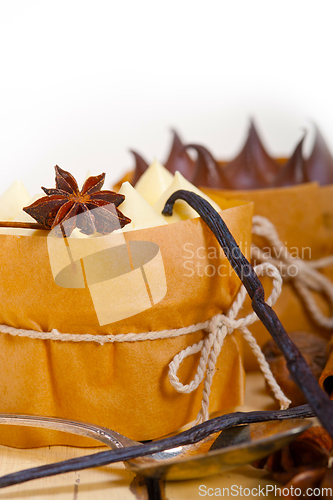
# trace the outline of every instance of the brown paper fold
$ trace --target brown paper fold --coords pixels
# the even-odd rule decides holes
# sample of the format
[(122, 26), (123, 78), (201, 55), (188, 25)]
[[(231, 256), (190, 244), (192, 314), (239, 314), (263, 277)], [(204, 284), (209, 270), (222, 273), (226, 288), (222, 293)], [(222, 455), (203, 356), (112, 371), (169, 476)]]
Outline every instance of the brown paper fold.
[[(15, 337), (8, 334), (0, 334), (0, 357), (2, 369), (0, 380), (1, 412), (39, 414), (85, 421), (108, 427), (137, 440), (153, 439), (174, 431), (195, 418), (201, 406), (202, 384), (191, 394), (179, 394), (170, 383), (168, 377), (168, 365), (177, 353), (203, 338), (205, 333), (200, 331), (175, 338), (99, 345), (93, 342), (66, 342)], [(127, 246), (137, 242), (152, 242), (158, 246), (163, 262), (167, 287), (165, 296), (157, 303), (146, 310), (117, 322), (100, 326), (91, 293), (87, 288), (64, 288), (56, 284), (52, 273), (59, 264), (50, 263), (47, 237), (0, 235), (0, 324), (18, 328), (48, 332), (55, 328), (61, 333), (97, 335), (139, 333), (184, 327), (208, 320), (216, 314), (229, 308), (241, 284), (217, 244), (214, 236), (199, 217), (165, 226), (123, 233)], [(210, 400), (210, 412), (221, 411), (242, 403), (244, 392), (244, 373), (241, 356), (242, 345), (236, 333), (227, 336), (218, 360)], [(43, 446), (49, 444), (92, 445), (91, 441), (57, 432), (34, 429), (0, 426), (0, 444), (21, 447)], [(244, 252), (249, 252), (253, 207), (251, 203), (231, 201), (222, 201), (224, 219)], [(185, 358), (178, 375), (182, 383), (188, 383), (195, 375), (199, 358), (199, 354)], [(73, 270), (80, 272), (80, 260), (74, 260)], [(84, 240), (77, 240), (76, 245), (85, 245)]]
[[(254, 202), (254, 214), (266, 217), (274, 224), (278, 232), (280, 239), (287, 247), (292, 254), (305, 259), (316, 259), (333, 254), (333, 186), (320, 187), (317, 183), (309, 183), (291, 187), (245, 191), (223, 191), (208, 189), (202, 189), (218, 204), (220, 199), (235, 198)], [(290, 281), (284, 283), (281, 295), (278, 299), (274, 309), (285, 328), (288, 332), (299, 330), (318, 333), (328, 338), (332, 333), (316, 325), (309, 315)], [(251, 331), (261, 346), (270, 338), (263, 325), (258, 322), (251, 326)], [(246, 369), (256, 369), (257, 363), (246, 344), (244, 349)], [(319, 293), (313, 293), (314, 297), (325, 314), (331, 313), (325, 299)], [(268, 243), (263, 239), (253, 236), (254, 243), (261, 247), (269, 247)], [(265, 276), (262, 280), (268, 297), (271, 287), (270, 282)], [(333, 266), (320, 271), (333, 280)], [(247, 298), (244, 308), (245, 316), (251, 309), (250, 302)]]

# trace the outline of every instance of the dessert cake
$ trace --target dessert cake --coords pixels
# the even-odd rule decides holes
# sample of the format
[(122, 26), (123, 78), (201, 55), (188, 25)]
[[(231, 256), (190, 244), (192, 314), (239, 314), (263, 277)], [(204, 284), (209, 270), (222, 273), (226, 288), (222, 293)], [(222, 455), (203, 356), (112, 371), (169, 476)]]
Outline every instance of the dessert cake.
[[(227, 311), (241, 285), (213, 236), (198, 215), (182, 201), (176, 203), (173, 217), (162, 217), (160, 210), (171, 192), (182, 187), (200, 193), (221, 213), (245, 254), (249, 248), (253, 205), (244, 201), (224, 200), (218, 205), (178, 173), (172, 174), (155, 161), (140, 179), (136, 190), (126, 181), (117, 194), (102, 190), (104, 175), (87, 179), (81, 191), (69, 172), (56, 167), (56, 186), (31, 200), (21, 184), (17, 183), (0, 198), (0, 211), (6, 206), (5, 222), (0, 223), (0, 231), (0, 294), (0, 355), (1, 359), (0, 398), (2, 412), (46, 415), (89, 422), (108, 427), (137, 440), (156, 438), (172, 432), (195, 419), (201, 407), (203, 382), (192, 392), (178, 392), (168, 377), (169, 365), (181, 352), (206, 338), (207, 322), (216, 314)], [(209, 412), (224, 411), (243, 402), (244, 374), (239, 335), (229, 334), (225, 339), (217, 363), (209, 400)], [(31, 447), (55, 444), (92, 446), (89, 440), (43, 429), (0, 427), (0, 444), (20, 447)], [(182, 384), (189, 384), (195, 377), (201, 354), (199, 349), (181, 362), (177, 376)], [(110, 234), (105, 234), (105, 218), (120, 221)], [(105, 202), (114, 200), (107, 216), (94, 215), (94, 210), (105, 209)], [(177, 330), (188, 327), (189, 332), (177, 335)], [(94, 207), (89, 215), (85, 209)]]

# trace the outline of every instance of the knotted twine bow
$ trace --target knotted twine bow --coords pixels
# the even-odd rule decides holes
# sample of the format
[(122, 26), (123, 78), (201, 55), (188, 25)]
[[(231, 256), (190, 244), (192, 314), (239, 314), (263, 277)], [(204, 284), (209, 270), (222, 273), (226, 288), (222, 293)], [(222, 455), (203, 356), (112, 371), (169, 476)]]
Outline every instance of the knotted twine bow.
[[(263, 250), (252, 244), (251, 253), (253, 261), (268, 262), (276, 266), (282, 275), (285, 281), (291, 280), (297, 292), (303, 301), (305, 307), (316, 324), (326, 329), (333, 329), (333, 283), (324, 275), (317, 270), (333, 265), (333, 255), (316, 260), (306, 261), (296, 257), (292, 257), (286, 246), (280, 241), (276, 228), (267, 218), (260, 216), (253, 216), (253, 222), (252, 233), (265, 238), (269, 243), (274, 252), (277, 257), (268, 256)], [(320, 292), (326, 297), (332, 311), (331, 316), (325, 316), (318, 306), (311, 292), (313, 291)], [(295, 272), (292, 275), (287, 271), (294, 267)]]
[[(209, 399), (213, 378), (215, 372), (217, 359), (220, 353), (225, 338), (227, 334), (231, 334), (235, 329), (239, 330), (249, 344), (257, 359), (261, 370), (274, 395), (279, 402), (282, 410), (288, 408), (291, 402), (284, 394), (277, 383), (261, 350), (255, 339), (247, 327), (259, 319), (254, 312), (243, 318), (236, 318), (244, 302), (247, 293), (244, 285), (242, 285), (231, 307), (226, 315), (222, 314), (218, 314), (209, 320), (208, 324), (205, 328), (209, 333), (206, 338), (196, 344), (188, 347), (175, 356), (169, 365), (169, 378), (171, 383), (179, 393), (190, 393), (194, 391), (204, 379), (202, 402), (201, 407), (194, 425), (201, 423), (209, 418)], [(258, 276), (266, 275), (272, 278), (273, 282), (273, 289), (267, 301), (268, 305), (273, 306), (281, 293), (282, 285), (282, 279), (280, 274), (276, 267), (268, 262), (257, 266), (254, 269)], [(187, 357), (201, 351), (201, 356), (196, 374), (191, 383), (184, 386), (176, 375), (182, 361)]]

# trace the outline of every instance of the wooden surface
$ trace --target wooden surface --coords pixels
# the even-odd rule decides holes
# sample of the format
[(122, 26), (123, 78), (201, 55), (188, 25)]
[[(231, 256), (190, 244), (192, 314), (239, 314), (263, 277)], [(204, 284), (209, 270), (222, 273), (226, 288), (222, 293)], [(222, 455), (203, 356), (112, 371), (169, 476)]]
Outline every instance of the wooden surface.
[[(123, 464), (114, 464), (109, 466), (76, 472), (38, 480), (0, 490), (0, 500), (17, 500), (21, 499), (38, 500), (46, 499), (63, 500), (100, 500), (113, 499), (118, 500), (137, 499), (144, 500), (148, 498), (144, 486), (140, 485), (134, 474), (126, 470)], [(164, 492), (166, 500), (175, 500), (203, 498), (199, 493), (200, 486), (208, 491), (208, 488), (213, 488), (210, 493), (217, 488), (230, 488), (234, 485), (238, 487), (249, 488), (274, 484), (273, 482), (266, 478), (264, 473), (249, 466), (240, 469), (202, 479), (179, 482), (167, 482), (164, 487)], [(23, 469), (80, 456), (104, 449), (104, 448), (85, 449), (64, 447), (59, 446), (28, 450), (21, 450), (4, 447), (0, 447), (0, 475), (6, 474)], [(266, 393), (263, 378), (260, 374), (248, 374), (246, 405), (240, 409), (265, 409), (272, 404), (272, 400)], [(277, 498), (273, 495), (269, 495), (264, 498)]]

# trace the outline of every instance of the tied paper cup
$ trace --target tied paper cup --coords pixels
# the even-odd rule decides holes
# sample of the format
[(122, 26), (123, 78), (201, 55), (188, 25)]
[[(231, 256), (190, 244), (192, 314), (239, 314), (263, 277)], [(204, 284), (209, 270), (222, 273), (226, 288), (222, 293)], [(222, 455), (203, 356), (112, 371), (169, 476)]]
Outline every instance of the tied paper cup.
[[(320, 187), (317, 183), (307, 183), (289, 187), (242, 191), (215, 190), (206, 188), (201, 189), (217, 203), (221, 200), (235, 198), (254, 202), (254, 214), (266, 217), (276, 228), (279, 238), (293, 257), (308, 261), (319, 259), (333, 254), (333, 210), (332, 206), (333, 186)], [(287, 277), (284, 281), (281, 294), (273, 308), (287, 331), (300, 331), (313, 332), (329, 338), (331, 331), (320, 326), (314, 321), (304, 304), (302, 299), (295, 289), (292, 278), (297, 276), (297, 268), (292, 265), (287, 270)], [(285, 252), (275, 252), (265, 238), (254, 235), (253, 242), (270, 256), (279, 260), (283, 259)], [(251, 330), (259, 345), (263, 346), (270, 338), (265, 328), (259, 321), (251, 326)], [(323, 314), (328, 316), (331, 314), (330, 305), (323, 293), (311, 290), (311, 295)], [(248, 346), (244, 345), (244, 357), (246, 369), (252, 370), (257, 368), (257, 362)], [(333, 283), (333, 266), (319, 269)], [(267, 295), (271, 292), (271, 284), (269, 279), (263, 277), (262, 281)], [(244, 316), (251, 310), (250, 300), (246, 299), (244, 306)]]
[[(200, 329), (183, 335), (152, 340), (134, 340), (141, 334), (182, 328), (204, 322), (230, 307), (240, 287), (240, 283), (213, 235), (199, 217), (162, 226), (92, 238), (60, 238), (47, 231), (40, 232), (38, 236), (0, 235), (0, 354), (2, 370), (0, 381), (1, 412), (44, 415), (84, 421), (111, 428), (136, 440), (154, 439), (174, 431), (195, 419), (201, 406), (202, 384), (190, 394), (179, 393), (170, 382), (168, 375), (169, 364), (178, 353), (204, 338), (208, 333)], [(243, 402), (244, 392), (244, 372), (242, 360), (242, 346), (238, 333), (227, 335), (217, 362), (210, 398), (209, 412), (224, 411)], [(50, 445), (94, 446), (88, 439), (43, 429), (0, 427), (0, 444), (23, 448)], [(222, 201), (222, 216), (245, 254), (249, 254), (253, 208), (250, 202)], [(200, 357), (199, 353), (185, 358), (177, 374), (184, 385), (194, 379)], [(120, 336), (124, 341), (128, 335), (133, 341), (108, 342), (109, 336)]]

